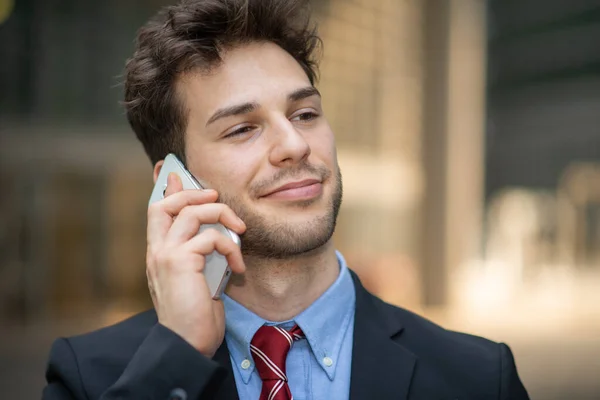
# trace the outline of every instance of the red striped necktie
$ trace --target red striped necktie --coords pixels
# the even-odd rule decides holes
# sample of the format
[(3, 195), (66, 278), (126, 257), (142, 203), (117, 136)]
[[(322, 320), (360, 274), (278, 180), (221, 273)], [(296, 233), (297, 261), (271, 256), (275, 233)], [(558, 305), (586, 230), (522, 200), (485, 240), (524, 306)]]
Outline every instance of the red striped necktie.
[(250, 345), (252, 355), (258, 372), (263, 382), (260, 400), (292, 400), (293, 397), (290, 391), (286, 374), (286, 357), (294, 341), (304, 338), (302, 331), (296, 324), (289, 332), (279, 327), (264, 325), (256, 333), (253, 338)]

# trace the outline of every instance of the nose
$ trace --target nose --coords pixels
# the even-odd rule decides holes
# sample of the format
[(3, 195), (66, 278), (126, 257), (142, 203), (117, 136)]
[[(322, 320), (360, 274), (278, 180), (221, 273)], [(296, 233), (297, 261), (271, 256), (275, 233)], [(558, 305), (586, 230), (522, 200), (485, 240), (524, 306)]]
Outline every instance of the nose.
[(274, 125), (270, 136), (273, 144), (270, 154), (270, 163), (275, 166), (284, 167), (300, 163), (310, 155), (311, 151), (310, 147), (301, 130), (298, 130), (287, 118), (283, 118), (282, 121), (278, 121), (276, 125)]

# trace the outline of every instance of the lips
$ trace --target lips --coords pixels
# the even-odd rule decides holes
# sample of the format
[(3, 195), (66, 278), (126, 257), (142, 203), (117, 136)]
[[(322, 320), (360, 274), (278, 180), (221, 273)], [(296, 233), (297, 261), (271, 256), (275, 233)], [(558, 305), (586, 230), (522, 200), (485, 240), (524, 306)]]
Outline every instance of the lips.
[(264, 197), (288, 190), (296, 189), (313, 185), (321, 183), (321, 181), (317, 179), (306, 179), (304, 180), (288, 183), (277, 188), (269, 192), (262, 197)]

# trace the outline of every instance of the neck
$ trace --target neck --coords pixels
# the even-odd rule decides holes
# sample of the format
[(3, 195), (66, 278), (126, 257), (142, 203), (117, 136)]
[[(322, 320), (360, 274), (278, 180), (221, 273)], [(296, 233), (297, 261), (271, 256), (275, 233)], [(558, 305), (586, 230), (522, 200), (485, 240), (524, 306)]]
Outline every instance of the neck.
[(331, 239), (326, 245), (310, 253), (290, 259), (278, 260), (249, 257), (243, 257), (247, 268), (245, 274), (233, 276), (227, 289), (227, 295), (259, 316), (267, 320), (277, 322), (289, 320), (295, 317), (307, 308), (331, 286), (339, 275), (339, 265)]

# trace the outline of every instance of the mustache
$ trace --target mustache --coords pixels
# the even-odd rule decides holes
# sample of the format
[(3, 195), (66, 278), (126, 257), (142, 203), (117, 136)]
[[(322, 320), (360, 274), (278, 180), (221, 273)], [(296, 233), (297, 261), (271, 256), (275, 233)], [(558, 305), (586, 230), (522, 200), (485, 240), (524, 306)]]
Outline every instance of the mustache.
[(270, 189), (274, 188), (287, 181), (299, 178), (306, 178), (307, 176), (319, 178), (322, 181), (326, 180), (331, 175), (331, 171), (326, 167), (321, 165), (317, 166), (305, 161), (296, 166), (280, 170), (272, 177), (255, 183), (250, 189), (251, 195), (258, 197), (266, 191)]

